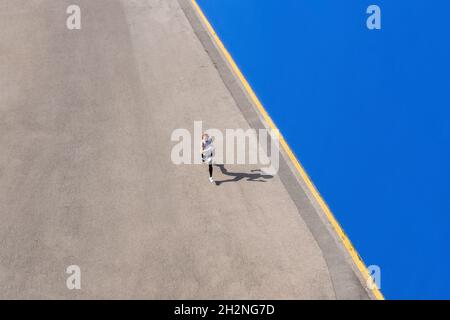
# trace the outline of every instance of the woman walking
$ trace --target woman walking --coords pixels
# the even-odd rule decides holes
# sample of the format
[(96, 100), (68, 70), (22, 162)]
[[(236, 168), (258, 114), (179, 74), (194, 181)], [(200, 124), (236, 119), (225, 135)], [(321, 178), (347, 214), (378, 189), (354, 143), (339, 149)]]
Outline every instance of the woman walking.
[(212, 184), (214, 181), (212, 177), (213, 171), (213, 167), (212, 163), (214, 154), (214, 147), (212, 143), (212, 137), (205, 133), (203, 133), (202, 138), (201, 148), (202, 157), (202, 161), (208, 164), (209, 168), (209, 180)]

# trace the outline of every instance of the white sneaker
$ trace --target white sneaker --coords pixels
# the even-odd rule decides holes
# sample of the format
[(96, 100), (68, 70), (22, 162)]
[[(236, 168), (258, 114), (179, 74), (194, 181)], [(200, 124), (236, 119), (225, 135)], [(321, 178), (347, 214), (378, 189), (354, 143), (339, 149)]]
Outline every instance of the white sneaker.
[(209, 177), (209, 180), (212, 184), (214, 181), (212, 177)]

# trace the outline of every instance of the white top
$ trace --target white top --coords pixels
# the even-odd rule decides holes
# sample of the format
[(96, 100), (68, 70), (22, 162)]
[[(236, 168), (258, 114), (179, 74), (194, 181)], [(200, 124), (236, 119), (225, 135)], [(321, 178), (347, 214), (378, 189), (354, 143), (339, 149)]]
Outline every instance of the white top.
[(203, 139), (202, 142), (202, 146), (203, 150), (202, 154), (204, 155), (205, 162), (208, 164), (212, 164), (213, 157), (214, 153), (214, 147), (212, 143), (212, 138), (210, 137), (206, 138), (208, 139)]

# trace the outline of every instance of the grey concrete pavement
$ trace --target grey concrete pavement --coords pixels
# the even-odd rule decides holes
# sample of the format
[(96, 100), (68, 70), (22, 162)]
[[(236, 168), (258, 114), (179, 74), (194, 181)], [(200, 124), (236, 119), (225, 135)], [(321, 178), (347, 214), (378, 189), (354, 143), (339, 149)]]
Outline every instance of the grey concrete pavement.
[[(244, 99), (225, 77), (232, 76), (212, 49), (207, 52), (208, 41), (186, 1), (166, 0), (100, 0), (54, 1), (0, 0), (0, 298), (76, 299), (135, 298), (193, 299), (244, 298), (302, 299), (367, 298), (368, 294), (361, 284), (342, 248), (322, 221), (319, 214), (286, 163), (282, 162), (280, 174), (262, 183), (243, 180), (215, 185), (209, 183), (205, 165), (174, 165), (171, 161), (171, 132), (179, 127), (193, 130), (194, 120), (202, 120), (205, 128), (247, 128), (259, 126), (256, 118), (249, 118)], [(82, 30), (66, 29), (66, 7), (76, 2), (82, 9)], [(67, 290), (65, 267), (80, 265), (82, 290)], [(227, 167), (230, 171), (248, 173), (253, 167), (244, 165)], [(228, 179), (215, 167), (216, 180)]]

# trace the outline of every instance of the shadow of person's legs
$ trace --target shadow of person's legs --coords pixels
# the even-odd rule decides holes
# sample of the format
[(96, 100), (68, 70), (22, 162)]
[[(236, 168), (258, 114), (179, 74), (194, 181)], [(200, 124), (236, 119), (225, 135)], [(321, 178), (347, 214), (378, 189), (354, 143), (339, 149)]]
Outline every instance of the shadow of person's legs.
[(243, 179), (246, 179), (246, 181), (259, 182), (265, 182), (269, 179), (273, 178), (273, 176), (265, 174), (257, 173), (254, 172), (261, 172), (261, 169), (251, 170), (251, 173), (239, 172), (232, 172), (227, 169), (226, 168), (223, 164), (216, 164), (215, 166), (219, 168), (222, 174), (226, 176), (232, 177), (232, 178), (225, 180), (216, 180), (216, 185), (220, 185), (227, 182), (237, 182)]

